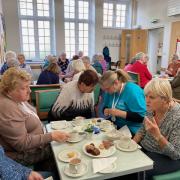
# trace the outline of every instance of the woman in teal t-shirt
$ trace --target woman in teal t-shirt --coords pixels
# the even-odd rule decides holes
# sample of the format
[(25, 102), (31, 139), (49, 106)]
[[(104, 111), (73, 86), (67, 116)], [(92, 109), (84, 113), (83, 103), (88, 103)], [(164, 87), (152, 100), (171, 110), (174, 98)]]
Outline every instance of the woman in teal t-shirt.
[(129, 82), (130, 78), (128, 74), (124, 71), (120, 69), (116, 71), (108, 71), (104, 73), (100, 80), (100, 84), (102, 89), (106, 92), (103, 99), (103, 103), (102, 101), (104, 115), (108, 118), (108, 116), (110, 116), (112, 121), (116, 124), (118, 128), (120, 128), (126, 124), (133, 134), (135, 134), (141, 126), (141, 124), (144, 118), (146, 112), (146, 108), (145, 97), (143, 90), (137, 85), (135, 83)]

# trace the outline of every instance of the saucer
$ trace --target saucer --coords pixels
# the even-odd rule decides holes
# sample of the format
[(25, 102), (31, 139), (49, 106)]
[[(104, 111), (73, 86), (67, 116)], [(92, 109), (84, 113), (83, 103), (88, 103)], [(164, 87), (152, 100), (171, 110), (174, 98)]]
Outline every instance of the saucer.
[[(69, 162), (72, 160), (70, 159), (76, 158), (80, 158), (81, 155), (80, 152), (77, 151), (77, 150), (70, 148), (72, 149), (65, 149), (65, 150), (60, 152), (58, 155), (58, 159), (61, 161), (65, 162)], [(75, 154), (76, 155), (71, 158), (69, 158), (67, 154), (71, 152), (74, 152)]]
[(80, 123), (78, 123), (74, 121), (73, 121), (70, 123), (74, 126), (83, 126), (84, 122)]
[(64, 120), (60, 121), (53, 121), (49, 124), (51, 124), (51, 128), (57, 130), (59, 130), (67, 128), (69, 126), (69, 122), (68, 122)]
[(121, 140), (117, 140), (116, 143), (116, 148), (122, 151), (129, 152), (130, 152), (134, 151), (138, 149), (138, 145), (135, 141), (131, 140), (131, 142), (128, 147), (128, 148), (121, 147)]
[(108, 173), (112, 173), (116, 168), (116, 163), (115, 162), (111, 164), (106, 168), (98, 172), (101, 173), (105, 173), (103, 174)]
[(68, 175), (66, 176), (75, 177), (79, 177), (85, 175), (88, 171), (88, 165), (86, 163), (82, 163), (82, 169), (80, 173), (75, 174), (70, 172), (69, 169), (69, 164), (64, 167), (64, 174)]
[(84, 138), (86, 134), (81, 134), (83, 135), (78, 134), (80, 135), (76, 138), (72, 138), (74, 139), (69, 138), (67, 141), (68, 142), (74, 143), (79, 142), (84, 139)]

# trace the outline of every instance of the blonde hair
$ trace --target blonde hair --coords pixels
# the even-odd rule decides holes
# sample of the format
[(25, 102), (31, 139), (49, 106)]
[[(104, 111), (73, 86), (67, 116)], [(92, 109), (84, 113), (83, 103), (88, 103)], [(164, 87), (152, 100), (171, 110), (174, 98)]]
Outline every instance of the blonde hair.
[(86, 70), (86, 68), (82, 60), (80, 59), (72, 61), (72, 67), (74, 71), (79, 72)]
[(105, 83), (109, 85), (112, 85), (113, 84), (115, 80), (117, 80), (121, 82), (126, 82), (130, 80), (131, 79), (129, 75), (123, 70), (121, 69), (119, 69), (115, 71), (110, 71), (110, 70), (105, 72), (102, 76), (99, 82), (102, 86), (104, 83)]
[(53, 63), (50, 63), (46, 69), (48, 71), (52, 72), (56, 74), (59, 74), (61, 71), (57, 63), (55, 62), (51, 62)]
[(144, 89), (145, 94), (148, 94), (150, 91), (154, 96), (158, 96), (170, 102), (172, 99), (172, 91), (171, 86), (168, 80), (166, 79), (156, 78), (154, 79), (153, 79), (147, 83)]
[(31, 81), (31, 77), (30, 74), (23, 70), (19, 68), (11, 67), (13, 68), (10, 68), (6, 71), (5, 72), (2, 77), (1, 79), (0, 86), (0, 92), (4, 94), (6, 94), (6, 93), (15, 89), (16, 89), (21, 81)]

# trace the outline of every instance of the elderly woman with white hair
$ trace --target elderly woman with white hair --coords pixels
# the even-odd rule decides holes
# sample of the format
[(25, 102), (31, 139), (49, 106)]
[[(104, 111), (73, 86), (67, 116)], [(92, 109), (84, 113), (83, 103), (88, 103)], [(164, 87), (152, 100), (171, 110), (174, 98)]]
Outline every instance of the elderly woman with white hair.
[(153, 79), (146, 85), (144, 91), (145, 91), (147, 108), (148, 112), (144, 120), (142, 128), (138, 131), (134, 138), (136, 142), (141, 144), (141, 145), (145, 150), (148, 155), (154, 160), (154, 169), (147, 172), (149, 178), (154, 175), (156, 175), (171, 172), (180, 169), (180, 162), (175, 160), (180, 160), (180, 122), (179, 124), (180, 116), (180, 104), (173, 101), (172, 96), (172, 92), (170, 84), (167, 79)]
[[(5, 55), (5, 61), (2, 67), (1, 68), (1, 72), (0, 72), (2, 76), (4, 72), (10, 67), (15, 67), (16, 66), (18, 62), (16, 62), (16, 64), (14, 59), (16, 59), (16, 53), (13, 51), (7, 51)], [(11, 60), (13, 57), (12, 64), (11, 62), (10, 58)], [(18, 65), (19, 67), (19, 64)]]

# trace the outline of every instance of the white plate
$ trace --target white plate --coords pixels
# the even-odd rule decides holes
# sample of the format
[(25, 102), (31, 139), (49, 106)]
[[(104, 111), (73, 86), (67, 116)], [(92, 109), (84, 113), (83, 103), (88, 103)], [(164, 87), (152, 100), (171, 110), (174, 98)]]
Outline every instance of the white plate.
[(73, 121), (70, 123), (74, 126), (83, 126), (84, 124), (84, 122), (80, 123), (78, 123), (74, 121)]
[(111, 165), (106, 168), (98, 172), (103, 173), (105, 173), (103, 174), (108, 173), (112, 173), (116, 168), (116, 163), (115, 162), (111, 164), (109, 164)]
[[(83, 145), (83, 152), (87, 155), (91, 157), (99, 158), (108, 157), (112, 155), (116, 152), (116, 149), (114, 145), (110, 147), (110, 148), (106, 150), (107, 149), (100, 150), (102, 149), (99, 149), (99, 145), (103, 143), (102, 142), (101, 140), (94, 140), (96, 141), (91, 141)], [(86, 151), (86, 146), (92, 143), (93, 143), (100, 151), (100, 154), (96, 156), (91, 154)]]
[(130, 152), (134, 151), (138, 149), (138, 145), (135, 141), (131, 140), (131, 143), (130, 143), (128, 148), (125, 148), (121, 147), (121, 140), (117, 140), (119, 141), (116, 141), (116, 145), (117, 149), (122, 150), (120, 151)]
[[(81, 155), (80, 152), (76, 151), (78, 150), (72, 149), (65, 149), (65, 150), (60, 152), (58, 155), (58, 159), (61, 161), (66, 162), (70, 162), (71, 159), (76, 158), (80, 158)], [(75, 157), (74, 155), (72, 158), (70, 158), (66, 155), (71, 152), (74, 152), (75, 153)]]
[(79, 142), (85, 138), (86, 134), (82, 135), (79, 135), (79, 137), (75, 139), (68, 139), (67, 142), (69, 142), (74, 143)]
[(66, 121), (54, 121), (52, 122), (51, 123), (51, 128), (57, 130), (65, 129), (65, 128), (69, 127), (70, 123)]
[(86, 163), (82, 163), (82, 169), (80, 173), (76, 174), (71, 173), (69, 170), (69, 165), (65, 166), (64, 168), (64, 172), (67, 176), (74, 177), (79, 177), (85, 175), (88, 171), (88, 165)]

